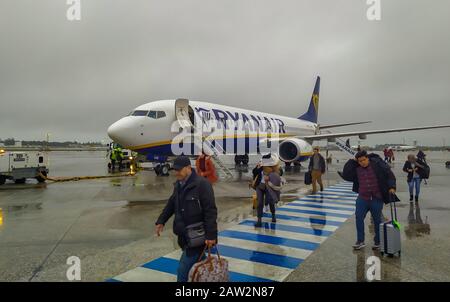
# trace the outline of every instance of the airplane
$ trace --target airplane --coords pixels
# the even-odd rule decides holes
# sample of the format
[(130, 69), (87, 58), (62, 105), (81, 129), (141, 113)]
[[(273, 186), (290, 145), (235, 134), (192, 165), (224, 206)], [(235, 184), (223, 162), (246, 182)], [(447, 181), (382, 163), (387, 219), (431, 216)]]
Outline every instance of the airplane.
[(417, 141), (414, 141), (414, 145), (410, 145), (402, 144), (389, 146), (388, 149), (392, 149), (394, 151), (409, 151), (416, 150), (417, 148)]
[[(366, 139), (368, 134), (376, 134), (441, 128), (450, 127), (450, 125), (438, 125), (391, 129), (342, 132), (331, 132), (327, 129), (368, 123), (367, 121), (325, 125), (319, 124), (318, 119), (320, 79), (318, 75), (315, 84), (308, 109), (305, 113), (296, 118), (233, 107), (200, 101), (192, 101), (187, 99), (161, 100), (147, 103), (137, 107), (128, 115), (113, 123), (107, 130), (108, 136), (115, 142), (126, 148), (146, 155), (148, 160), (158, 162), (166, 169), (163, 174), (167, 174), (169, 167), (166, 162), (172, 156), (181, 154), (190, 155), (198, 155), (201, 151), (206, 149), (228, 154), (265, 154), (273, 151), (286, 164), (305, 161), (313, 154), (313, 141), (326, 140), (333, 142), (340, 137), (352, 137), (356, 136), (360, 139)], [(186, 134), (192, 134), (190, 140), (185, 140)], [(207, 128), (206, 133), (213, 133), (205, 137), (203, 128)], [(200, 136), (200, 147), (195, 137)], [(179, 136), (184, 130), (185, 136)]]

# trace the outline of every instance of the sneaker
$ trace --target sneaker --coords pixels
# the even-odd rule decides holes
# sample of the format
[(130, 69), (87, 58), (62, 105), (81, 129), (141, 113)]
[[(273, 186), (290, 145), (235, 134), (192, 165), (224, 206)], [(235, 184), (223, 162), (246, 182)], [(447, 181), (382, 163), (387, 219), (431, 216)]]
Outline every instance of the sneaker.
[(267, 204), (264, 208), (264, 212), (269, 212), (269, 207)]
[(262, 223), (259, 219), (255, 224), (254, 226), (258, 228), (262, 227)]
[(375, 244), (372, 246), (372, 250), (377, 251), (381, 250), (380, 249), (380, 244)]
[(364, 242), (357, 242), (352, 246), (354, 250), (359, 250), (365, 247), (366, 246)]
[(272, 223), (276, 223), (276, 217), (273, 213), (272, 217), (272, 221), (271, 219)]

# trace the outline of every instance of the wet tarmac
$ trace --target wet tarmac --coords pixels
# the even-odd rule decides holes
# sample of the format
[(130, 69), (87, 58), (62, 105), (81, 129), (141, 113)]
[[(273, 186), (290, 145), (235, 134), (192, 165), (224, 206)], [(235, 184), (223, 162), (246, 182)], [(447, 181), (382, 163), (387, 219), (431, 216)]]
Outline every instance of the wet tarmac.
[[(71, 255), (81, 258), (82, 281), (102, 281), (137, 267), (144, 263), (177, 250), (176, 240), (169, 226), (158, 239), (154, 234), (154, 223), (172, 189), (173, 177), (155, 177), (152, 171), (143, 171), (131, 177), (40, 184), (30, 181), (23, 185), (8, 183), (0, 187), (0, 281), (67, 281), (66, 272), (69, 267), (66, 262)], [(399, 196), (402, 201), (399, 207), (399, 220), (402, 225), (402, 258), (382, 258), (382, 281), (450, 281), (450, 204), (448, 198), (450, 191), (450, 169), (446, 169), (444, 163), (450, 159), (450, 152), (432, 152), (428, 157), (433, 172), (427, 186), (422, 184), (422, 197), (419, 203), (420, 209), (410, 209), (405, 176), (401, 170), (406, 153), (397, 153), (397, 162), (393, 165), (398, 181)], [(296, 269), (287, 277), (285, 281), (364, 281), (367, 257), (373, 254), (369, 244), (366, 250), (356, 253), (350, 248), (355, 240), (354, 218), (351, 217), (330, 236)], [(254, 218), (250, 197), (253, 192), (247, 188), (251, 171), (243, 171), (232, 181), (222, 181), (214, 185), (219, 213), (219, 229), (223, 230), (236, 225), (241, 220)], [(51, 176), (107, 175), (105, 152), (54, 152), (50, 157)], [(283, 202), (287, 202), (307, 193), (308, 188), (303, 185), (303, 170), (286, 172), (288, 184), (284, 189)], [(333, 152), (334, 161), (327, 174), (325, 184), (329, 186), (341, 181), (335, 171), (340, 170), (346, 156), (338, 152)], [(385, 208), (385, 216), (389, 213)]]

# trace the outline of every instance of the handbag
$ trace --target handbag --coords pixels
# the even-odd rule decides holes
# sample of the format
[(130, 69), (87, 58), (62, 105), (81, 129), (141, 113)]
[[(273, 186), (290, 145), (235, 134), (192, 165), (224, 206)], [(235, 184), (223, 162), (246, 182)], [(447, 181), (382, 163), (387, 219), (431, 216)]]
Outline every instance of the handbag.
[[(211, 252), (211, 247), (205, 246), (202, 253), (199, 258), (197, 263), (195, 263), (189, 272), (188, 281), (191, 282), (228, 282), (229, 278), (228, 261), (220, 256), (217, 246), (215, 247), (216, 249), (217, 256), (213, 256)], [(207, 248), (208, 248), (208, 257), (204, 260), (200, 261), (203, 257)]]
[(185, 232), (186, 245), (188, 248), (192, 248), (201, 246), (205, 244), (206, 237), (206, 233), (204, 227), (203, 222), (199, 222), (186, 226), (186, 234)]

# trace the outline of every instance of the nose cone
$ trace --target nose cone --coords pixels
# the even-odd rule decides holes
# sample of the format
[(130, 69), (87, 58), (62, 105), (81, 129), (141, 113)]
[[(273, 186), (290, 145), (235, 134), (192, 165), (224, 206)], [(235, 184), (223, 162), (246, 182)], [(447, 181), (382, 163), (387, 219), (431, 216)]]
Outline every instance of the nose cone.
[(114, 142), (118, 143), (123, 146), (129, 146), (131, 137), (130, 138), (130, 134), (129, 127), (127, 127), (127, 122), (122, 119), (112, 124), (107, 130), (108, 135)]

